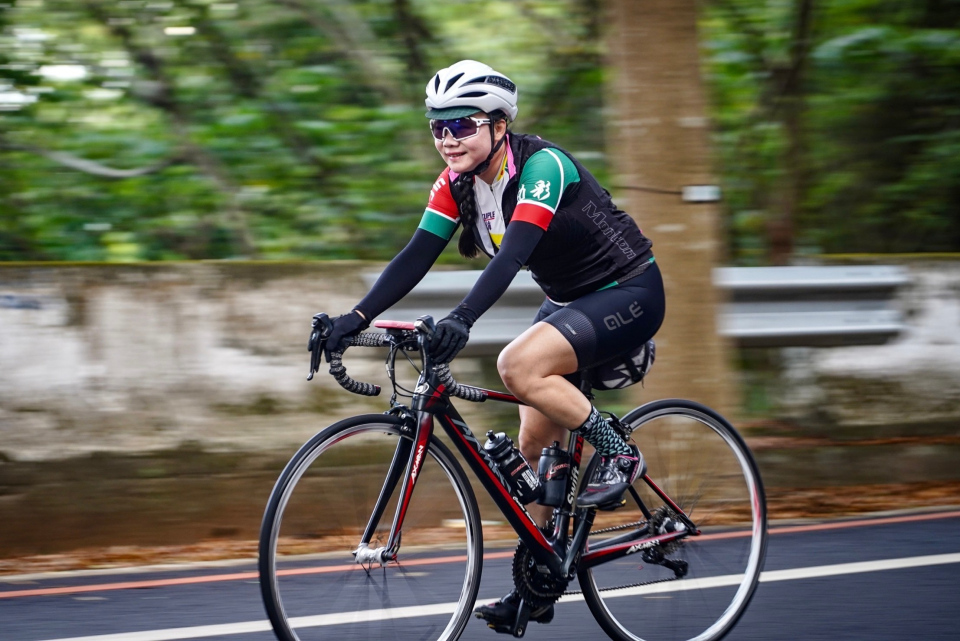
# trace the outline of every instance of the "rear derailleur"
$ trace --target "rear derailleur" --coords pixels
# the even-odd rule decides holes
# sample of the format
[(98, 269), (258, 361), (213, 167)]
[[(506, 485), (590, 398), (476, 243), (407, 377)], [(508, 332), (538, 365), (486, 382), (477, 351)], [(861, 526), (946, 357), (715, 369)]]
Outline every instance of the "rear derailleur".
[(689, 567), (686, 561), (677, 559), (677, 560), (670, 559), (665, 556), (661, 548), (655, 546), (642, 551), (641, 557), (645, 563), (652, 565), (660, 565), (674, 572), (676, 579), (683, 578), (688, 573)]

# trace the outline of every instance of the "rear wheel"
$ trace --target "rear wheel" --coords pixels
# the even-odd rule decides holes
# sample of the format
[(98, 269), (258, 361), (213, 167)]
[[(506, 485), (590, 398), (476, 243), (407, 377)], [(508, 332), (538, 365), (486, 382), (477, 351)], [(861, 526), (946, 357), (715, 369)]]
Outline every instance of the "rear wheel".
[[(767, 536), (765, 497), (756, 463), (742, 438), (722, 416), (700, 404), (682, 400), (661, 400), (642, 406), (623, 419), (647, 462), (649, 478), (692, 520), (702, 532), (662, 546), (657, 546), (578, 573), (586, 602), (604, 631), (613, 639), (655, 641), (709, 641), (722, 638), (734, 626), (753, 596), (763, 564)], [(627, 505), (613, 512), (598, 512), (587, 546), (595, 548), (610, 537), (636, 533), (639, 538), (680, 528), (675, 510), (641, 478), (632, 486), (653, 517), (648, 520), (634, 496), (626, 494)]]
[[(328, 639), (453, 640), (461, 635), (476, 600), (481, 575), (482, 535), (477, 504), (464, 472), (449, 450), (434, 437), (430, 443), (405, 518), (397, 560), (382, 565), (378, 562), (358, 563), (354, 555), (392, 467), (405, 469), (413, 434), (403, 430), (400, 419), (387, 415), (367, 415), (348, 419), (327, 428), (302, 447), (285, 468), (270, 497), (261, 530), (259, 567), (262, 596), (275, 633), (281, 641), (319, 641)], [(388, 538), (403, 481), (400, 477), (370, 540), (369, 548), (384, 546)]]

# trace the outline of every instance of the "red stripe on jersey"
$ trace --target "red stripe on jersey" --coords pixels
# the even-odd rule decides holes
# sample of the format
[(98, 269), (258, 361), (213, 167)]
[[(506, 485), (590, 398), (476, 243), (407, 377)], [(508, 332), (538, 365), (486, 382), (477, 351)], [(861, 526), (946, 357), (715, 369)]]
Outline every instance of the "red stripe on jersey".
[(543, 206), (529, 203), (519, 203), (516, 208), (511, 219), (512, 221), (521, 220), (535, 225), (546, 231), (553, 217), (553, 213), (547, 208)]
[(449, 176), (450, 171), (447, 167), (434, 184), (431, 190), (428, 205), (430, 209), (447, 217), (455, 221), (459, 219), (459, 210), (450, 190), (450, 186), (451, 180)]

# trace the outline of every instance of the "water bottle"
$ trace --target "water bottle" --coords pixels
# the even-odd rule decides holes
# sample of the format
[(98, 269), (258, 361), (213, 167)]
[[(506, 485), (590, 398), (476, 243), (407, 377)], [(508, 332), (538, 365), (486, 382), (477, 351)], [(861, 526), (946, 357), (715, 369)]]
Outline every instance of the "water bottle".
[(555, 440), (551, 446), (543, 449), (539, 463), (539, 481), (543, 488), (543, 493), (537, 501), (540, 505), (558, 507), (562, 504), (566, 490), (566, 481), (568, 477), (570, 466), (568, 453), (560, 448), (560, 443)]
[(506, 478), (509, 488), (522, 504), (527, 504), (539, 498), (542, 490), (537, 476), (519, 450), (514, 447), (512, 440), (503, 433), (495, 433), (491, 430), (487, 432), (487, 441), (484, 446), (484, 450), (493, 460), (502, 474)]

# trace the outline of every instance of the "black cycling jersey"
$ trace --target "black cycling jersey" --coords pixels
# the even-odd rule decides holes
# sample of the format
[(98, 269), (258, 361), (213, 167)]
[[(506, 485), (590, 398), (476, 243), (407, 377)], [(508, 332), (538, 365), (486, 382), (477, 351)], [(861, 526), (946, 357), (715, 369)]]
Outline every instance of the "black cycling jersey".
[[(615, 206), (609, 194), (584, 167), (560, 148), (535, 136), (510, 133), (503, 165), (493, 186), (476, 179), (474, 188), (481, 211), (476, 229), (463, 231), (479, 235), (481, 249), (495, 257), (461, 307), (467, 317), (474, 321), (500, 297), (523, 264), (527, 266), (550, 300), (568, 302), (640, 274), (653, 260), (650, 243), (631, 218)], [(435, 182), (418, 232), (357, 307), (368, 317), (376, 316), (405, 295), (424, 276), (440, 251), (422, 232), (428, 232), (446, 243), (453, 235), (460, 221), (459, 209), (449, 185), (458, 176), (447, 168)]]

